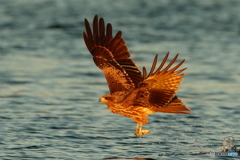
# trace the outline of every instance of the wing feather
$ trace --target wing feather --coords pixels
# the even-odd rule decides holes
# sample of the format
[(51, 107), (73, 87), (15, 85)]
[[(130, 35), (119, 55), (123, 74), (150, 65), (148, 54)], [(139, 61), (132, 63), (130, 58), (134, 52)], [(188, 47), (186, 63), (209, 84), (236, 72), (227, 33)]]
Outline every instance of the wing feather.
[(124, 69), (114, 60), (112, 55), (109, 51), (102, 47), (95, 47), (93, 50), (93, 52), (98, 52), (99, 54), (95, 56), (93, 56), (93, 59), (95, 63), (103, 72), (106, 78), (110, 91), (111, 94), (118, 91), (127, 91), (131, 90), (134, 86), (134, 85), (131, 80), (128, 76)]
[(145, 67), (143, 67), (143, 79), (146, 79), (147, 75), (147, 72)]
[[(181, 74), (186, 68), (176, 71), (184, 62), (184, 60), (182, 61), (171, 69), (168, 69), (172, 67), (174, 63), (177, 59), (178, 55), (176, 55), (173, 59), (166, 67), (162, 69), (162, 68), (165, 64), (167, 61), (169, 53), (168, 52), (160, 65), (156, 71), (154, 72), (156, 65), (157, 59), (157, 55), (155, 58), (153, 62), (153, 64), (148, 76), (145, 78), (143, 82), (139, 84), (138, 88), (133, 91), (130, 96), (126, 98), (125, 102), (130, 102), (130, 99), (132, 99), (132, 105), (139, 105), (144, 106), (150, 108), (152, 108), (153, 111), (173, 113), (186, 113), (181, 111), (189, 111), (190, 109), (185, 106), (181, 100), (176, 97), (176, 91), (177, 91), (181, 81), (183, 76), (184, 78), (184, 74)], [(147, 69), (143, 69), (144, 76), (145, 75), (147, 75), (146, 70)]]
[[(99, 21), (96, 14), (93, 21), (93, 33), (91, 29), (89, 22), (85, 19), (85, 26), (86, 30), (83, 34), (84, 41), (88, 49), (92, 55), (95, 63), (103, 72), (107, 80), (108, 85), (111, 93), (113, 93), (117, 91), (128, 90), (137, 86), (143, 79), (141, 73), (136, 66), (132, 59), (129, 58), (130, 54), (123, 38), (121, 38), (123, 32), (119, 31), (113, 38), (112, 33), (112, 25), (108, 23), (105, 31), (104, 19), (101, 17)], [(111, 69), (112, 73), (109, 72)], [(121, 78), (117, 79), (116, 77)]]

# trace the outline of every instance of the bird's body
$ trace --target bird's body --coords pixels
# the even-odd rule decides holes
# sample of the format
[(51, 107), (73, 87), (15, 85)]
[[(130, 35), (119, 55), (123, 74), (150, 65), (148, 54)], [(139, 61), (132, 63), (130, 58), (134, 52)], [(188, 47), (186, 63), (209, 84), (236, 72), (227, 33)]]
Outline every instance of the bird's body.
[(137, 123), (135, 135), (141, 136), (150, 132), (147, 130), (142, 130), (142, 126), (148, 122), (148, 115), (158, 112), (188, 114), (186, 111), (192, 111), (187, 107), (186, 107), (180, 99), (176, 96), (176, 92), (184, 75), (180, 73), (187, 68), (175, 71), (183, 64), (184, 60), (170, 70), (170, 68), (177, 59), (178, 55), (176, 55), (170, 63), (164, 68), (163, 67), (167, 61), (169, 53), (167, 53), (159, 67), (155, 70), (157, 59), (157, 54), (154, 60), (149, 74), (148, 75), (144, 66), (143, 69), (143, 76), (136, 66), (132, 59), (129, 59), (130, 55), (124, 41), (121, 37), (121, 31), (118, 32), (114, 38), (112, 35), (112, 28), (111, 24), (108, 24), (105, 32), (104, 20), (95, 16), (93, 23), (93, 33), (88, 21), (85, 18), (85, 24), (86, 30), (83, 34), (86, 45), (93, 57), (95, 63), (103, 72), (106, 78), (111, 94), (103, 95), (99, 100), (107, 105), (109, 109), (112, 113), (116, 113), (126, 117), (130, 118)]
[(108, 107), (109, 109), (112, 113), (116, 113), (126, 117), (131, 118), (136, 122), (143, 125), (147, 123), (148, 123), (147, 117), (150, 113), (151, 114), (155, 112), (150, 108), (146, 106), (148, 105), (140, 104), (132, 104), (132, 102), (131, 97), (127, 97), (124, 99), (120, 101), (114, 101), (106, 100), (106, 97), (115, 97), (111, 95), (105, 95), (101, 97), (101, 102), (105, 103)]

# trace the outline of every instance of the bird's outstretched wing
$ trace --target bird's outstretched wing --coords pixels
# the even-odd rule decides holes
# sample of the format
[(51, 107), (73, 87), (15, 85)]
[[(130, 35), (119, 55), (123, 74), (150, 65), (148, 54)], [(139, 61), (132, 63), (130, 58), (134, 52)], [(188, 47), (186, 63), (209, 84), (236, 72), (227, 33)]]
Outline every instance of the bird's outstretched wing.
[(129, 58), (130, 54), (124, 40), (121, 37), (122, 32), (120, 30), (113, 38), (112, 33), (112, 25), (108, 23), (105, 32), (105, 26), (103, 17), (98, 20), (98, 16), (96, 15), (93, 21), (93, 33), (88, 21), (85, 18), (85, 24), (86, 32), (83, 32), (84, 41), (88, 49), (91, 53), (93, 57), (95, 63), (103, 72), (106, 78), (111, 94), (118, 91), (128, 91), (132, 89), (138, 85), (143, 79), (141, 73), (136, 66), (132, 59)]
[(181, 81), (184, 74), (179, 73), (183, 72), (186, 68), (176, 71), (184, 62), (186, 60), (182, 60), (181, 62), (171, 69), (170, 68), (176, 60), (178, 56), (178, 54), (174, 57), (172, 61), (163, 69), (162, 69), (166, 62), (168, 58), (169, 53), (168, 52), (160, 65), (156, 70), (154, 73), (157, 61), (157, 54), (153, 62), (152, 68), (151, 69), (148, 75), (147, 76), (146, 70), (147, 69), (143, 68), (143, 75), (144, 79), (133, 92), (123, 101), (130, 102), (129, 99), (132, 99), (131, 106), (145, 106), (146, 108), (150, 108), (156, 112), (156, 111), (160, 112), (175, 113), (186, 113), (181, 111), (190, 111), (176, 95), (176, 91), (177, 91)]

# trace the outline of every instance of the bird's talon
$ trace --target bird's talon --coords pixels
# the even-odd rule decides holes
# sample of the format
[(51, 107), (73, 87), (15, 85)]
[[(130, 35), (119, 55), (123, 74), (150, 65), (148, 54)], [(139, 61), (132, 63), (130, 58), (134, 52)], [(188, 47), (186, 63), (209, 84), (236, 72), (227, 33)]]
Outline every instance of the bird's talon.
[(150, 133), (150, 130), (141, 130), (141, 132), (139, 128), (138, 128), (135, 133), (135, 135), (140, 137), (146, 134)]
[(142, 130), (142, 135), (144, 135), (150, 133), (150, 130)]

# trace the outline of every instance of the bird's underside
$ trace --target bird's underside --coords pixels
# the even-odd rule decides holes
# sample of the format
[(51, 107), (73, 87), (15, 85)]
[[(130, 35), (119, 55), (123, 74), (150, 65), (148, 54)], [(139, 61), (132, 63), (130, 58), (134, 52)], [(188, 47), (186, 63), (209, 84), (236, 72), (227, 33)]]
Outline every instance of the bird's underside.
[(177, 61), (178, 54), (167, 64), (169, 54), (168, 52), (156, 70), (158, 54), (154, 60), (151, 69), (148, 74), (144, 66), (143, 69), (143, 74), (139, 71), (133, 60), (129, 58), (130, 54), (121, 35), (121, 30), (113, 38), (112, 33), (112, 25), (108, 23), (106, 29), (103, 18), (98, 19), (98, 16), (95, 16), (93, 22), (93, 29), (90, 28), (89, 22), (85, 19), (86, 32), (83, 32), (84, 40), (88, 49), (92, 55), (95, 63), (103, 72), (106, 78), (110, 90), (110, 94), (102, 96), (99, 100), (107, 105), (110, 111), (132, 119), (137, 123), (135, 133), (136, 136), (141, 136), (150, 132), (149, 130), (142, 130), (142, 126), (148, 122), (147, 116), (156, 112), (183, 114), (191, 114), (184, 111), (192, 111), (187, 107), (186, 107), (180, 99), (176, 96), (176, 92), (184, 74), (180, 74), (187, 68), (177, 70), (184, 62), (184, 60), (174, 66), (172, 65)]

